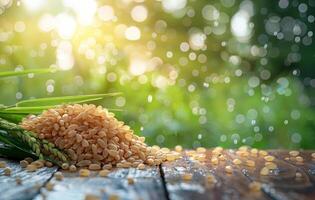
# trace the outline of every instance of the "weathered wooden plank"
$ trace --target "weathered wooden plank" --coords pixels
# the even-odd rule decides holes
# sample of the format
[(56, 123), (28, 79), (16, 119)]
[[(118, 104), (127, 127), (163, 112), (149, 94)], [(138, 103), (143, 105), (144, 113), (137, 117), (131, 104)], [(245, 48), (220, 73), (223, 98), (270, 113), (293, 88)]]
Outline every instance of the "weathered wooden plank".
[(278, 158), (277, 160), (282, 160), (280, 161), (286, 162), (286, 164), (294, 167), (296, 171), (300, 173), (303, 177), (298, 178), (294, 176), (291, 181), (286, 181), (287, 186), (288, 185), (292, 185), (290, 189), (289, 190), (284, 188), (279, 191), (279, 193), (282, 192), (287, 198), (285, 199), (289, 199), (300, 200), (300, 199), (307, 200), (311, 200), (315, 199), (315, 188), (314, 184), (315, 176), (315, 170), (314, 161), (311, 157), (311, 153), (313, 153), (314, 152), (306, 151), (301, 151), (299, 156), (301, 156), (304, 158), (304, 162), (300, 163), (296, 162), (296, 160), (291, 158), (288, 160), (284, 159), (291, 156), (289, 156), (289, 151), (285, 150), (273, 150), (268, 152)]
[[(204, 176), (208, 173), (204, 166), (200, 166), (196, 163), (191, 161), (185, 154), (182, 159), (171, 162), (167, 162), (162, 165), (162, 168), (167, 189), (170, 200), (185, 199), (215, 199), (216, 193), (214, 192), (209, 192), (209, 196), (207, 198), (205, 194), (208, 193), (207, 189), (204, 182)], [(183, 181), (182, 176), (188, 173), (194, 174), (191, 181)]]
[[(305, 173), (302, 173), (302, 178), (298, 181), (295, 176), (297, 171), (299, 171), (296, 167), (285, 162), (284, 160), (276, 158), (273, 162), (278, 166), (278, 168), (270, 171), (271, 173), (267, 176), (262, 176), (259, 171), (264, 167), (265, 161), (263, 156), (256, 156), (242, 157), (235, 155), (234, 151), (229, 151), (229, 159), (233, 160), (233, 159), (237, 158), (242, 161), (242, 165), (235, 165), (235, 167), (241, 170), (246, 176), (252, 180), (261, 182), (271, 184), (276, 187), (280, 188), (291, 189), (291, 188), (296, 189), (304, 189), (313, 186)], [(255, 167), (251, 167), (246, 165), (246, 161), (251, 160), (255, 162)]]
[[(145, 170), (129, 169), (114, 169), (106, 178), (97, 176), (97, 172), (92, 172), (91, 176), (87, 178), (80, 178), (77, 173), (63, 172), (65, 177), (63, 181), (58, 181), (52, 178), (50, 182), (56, 185), (53, 190), (48, 192), (46, 188), (41, 188), (40, 193), (35, 199), (85, 199), (86, 195), (91, 194), (103, 199), (107, 199), (116, 194), (121, 199), (169, 199), (173, 200), (182, 199), (250, 199), (264, 200), (270, 198), (278, 200), (308, 200), (315, 199), (314, 178), (315, 172), (315, 162), (311, 157), (311, 152), (301, 152), (300, 155), (305, 159), (302, 165), (293, 160), (283, 160), (289, 155), (287, 151), (270, 151), (277, 159), (273, 161), (277, 164), (278, 168), (271, 171), (271, 174), (267, 176), (260, 176), (260, 169), (264, 166), (264, 162), (263, 156), (253, 156), (241, 157), (236, 154), (236, 150), (226, 150), (222, 152), (226, 159), (220, 160), (218, 164), (214, 164), (210, 161), (214, 154), (209, 149), (204, 155), (203, 159), (196, 158), (187, 151), (184, 153), (182, 159), (171, 162), (164, 163), (162, 167), (162, 178), (158, 167), (149, 168)], [(43, 168), (35, 172), (27, 172), (22, 169), (16, 161), (7, 161), (9, 166), (12, 170), (12, 176), (4, 176), (3, 169), (0, 169), (0, 199), (32, 199), (38, 192), (40, 187), (48, 181), (57, 168)], [(257, 181), (263, 183), (262, 188), (262, 192), (250, 192), (248, 185), (253, 181)], [(193, 174), (192, 180), (188, 181), (183, 180), (182, 175), (187, 173)], [(247, 160), (251, 160), (255, 161), (256, 167), (250, 167), (245, 164)], [(225, 166), (231, 165), (233, 170), (231, 174), (225, 173)], [(231, 161), (236, 158), (242, 160), (244, 164), (236, 165)], [(215, 183), (209, 183), (205, 177), (212, 175), (215, 179)], [(17, 185), (15, 180), (18, 176), (22, 181), (22, 185)], [(128, 177), (133, 178), (134, 184), (128, 184)], [(303, 177), (296, 179), (296, 172), (300, 172)], [(167, 185), (162, 185), (164, 181)]]
[[(237, 156), (233, 150), (228, 150), (228, 160), (239, 159), (242, 161), (242, 165), (233, 165), (234, 168), (240, 170), (249, 180), (258, 182), (263, 183), (262, 190), (268, 195), (274, 199), (314, 199), (314, 188), (309, 178), (306, 173), (302, 170), (293, 165), (291, 165), (286, 162), (281, 158), (276, 157), (276, 158), (273, 162), (278, 166), (275, 170), (270, 170), (270, 174), (266, 176), (261, 175), (260, 171), (264, 166), (265, 163), (264, 156), (255, 156), (251, 155), (244, 157)], [(251, 167), (246, 165), (246, 161), (251, 160), (255, 162), (255, 167)], [(296, 179), (296, 172), (301, 172), (302, 177)], [(272, 151), (269, 153), (275, 155)]]
[[(8, 200), (33, 199), (40, 189), (42, 185), (51, 178), (52, 174), (57, 170), (57, 167), (48, 168), (44, 167), (34, 172), (28, 172), (21, 168), (17, 161), (7, 160), (0, 157), (0, 161), (5, 161), (8, 167), (12, 168), (12, 172), (10, 176), (4, 175), (4, 169), (0, 167), (0, 200)], [(16, 179), (20, 179), (22, 184), (17, 184)]]
[[(267, 198), (263, 193), (255, 191), (251, 191), (249, 187), (251, 180), (244, 176), (242, 172), (239, 170), (235, 170), (236, 168), (232, 161), (232, 159), (229, 159), (229, 152), (228, 150), (224, 150), (221, 154), (223, 155), (225, 159), (220, 160), (218, 165), (216, 165), (210, 162), (210, 161), (213, 156), (211, 151), (207, 151), (207, 154), (206, 161), (208, 169), (215, 169), (216, 172), (220, 178), (224, 181), (224, 185), (223, 192), (231, 187), (235, 190), (237, 191), (236, 194), (239, 193), (239, 194), (236, 199), (254, 199), (258, 200), (267, 199)], [(232, 173), (227, 173), (225, 169), (226, 166), (231, 166), (233, 170)]]
[[(53, 190), (49, 191), (45, 188), (41, 188), (41, 193), (35, 199), (37, 200), (42, 199), (53, 200), (57, 199), (70, 200), (72, 199), (77, 200), (84, 199), (88, 195), (94, 195), (100, 199), (108, 199), (112, 196), (116, 195), (121, 199), (131, 199), (135, 200), (142, 199), (162, 200), (166, 199), (165, 193), (160, 175), (159, 168), (157, 167), (152, 167), (145, 170), (140, 170), (132, 168), (128, 169), (116, 168), (106, 177), (102, 177), (98, 176), (98, 172), (91, 171), (91, 175), (88, 177), (79, 177), (78, 172), (73, 173), (69, 172), (63, 172), (65, 177), (62, 181), (58, 181), (54, 178), (50, 181), (54, 186)], [(132, 178), (134, 180), (134, 184), (128, 184), (128, 178)]]
[(300, 170), (301, 171), (302, 171), (307, 175), (308, 175), (310, 180), (314, 183), (315, 183), (315, 159), (310, 155), (315, 152), (313, 151), (300, 151), (299, 157), (300, 156), (305, 160), (301, 163), (296, 161), (296, 160), (294, 157), (290, 156), (288, 151), (284, 150), (274, 150), (270, 152), (280, 159), (294, 166)]
[[(185, 199), (257, 199), (262, 200), (267, 198), (262, 193), (258, 192), (249, 192), (248, 186), (250, 182), (240, 171), (235, 170), (230, 174), (225, 173), (225, 166), (231, 162), (229, 160), (221, 161), (217, 165), (213, 165), (210, 161), (212, 157), (211, 151), (207, 151), (206, 156), (203, 162), (199, 162), (191, 157), (187, 156), (187, 152), (183, 154), (183, 158), (172, 162), (167, 162), (162, 165), (162, 167), (165, 177), (166, 186), (169, 196), (170, 200)], [(217, 179), (215, 183), (209, 185), (206, 179), (207, 175), (213, 175)], [(193, 177), (191, 181), (183, 181), (182, 176), (187, 173), (192, 173)]]

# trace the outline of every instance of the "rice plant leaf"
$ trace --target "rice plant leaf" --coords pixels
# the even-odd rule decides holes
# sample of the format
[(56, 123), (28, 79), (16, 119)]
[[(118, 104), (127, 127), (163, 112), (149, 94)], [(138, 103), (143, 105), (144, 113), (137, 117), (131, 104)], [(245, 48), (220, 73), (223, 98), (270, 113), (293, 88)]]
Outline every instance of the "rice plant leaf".
[(37, 114), (41, 113), (44, 109), (45, 110), (52, 108), (54, 106), (38, 106), (36, 107), (12, 107), (4, 109), (0, 109), (0, 114), (16, 114), (18, 115)]
[(35, 74), (49, 73), (54, 72), (54, 70), (47, 68), (44, 69), (32, 69), (28, 70), (14, 71), (8, 71), (0, 72), (0, 78), (16, 76), (20, 76), (30, 74), (32, 73)]
[(108, 93), (106, 94), (98, 94), (86, 95), (70, 96), (58, 97), (42, 98), (26, 100), (23, 100), (17, 103), (16, 104), (17, 107), (26, 107), (45, 106), (54, 106), (62, 104), (77, 103), (82, 103), (94, 101), (99, 100), (107, 96), (116, 96), (122, 93)]
[(112, 112), (122, 112), (124, 110), (122, 109), (116, 109), (108, 108), (106, 109)]
[[(0, 109), (0, 117), (6, 120), (14, 123), (18, 123), (21, 122), (23, 118), (30, 114), (36, 114), (34, 115), (40, 114), (45, 110), (55, 107), (56, 106), (41, 106), (39, 107), (12, 107), (5, 109)], [(109, 108), (108, 110), (112, 112), (121, 112), (124, 110), (120, 109), (113, 109)]]
[(1, 113), (0, 111), (0, 117), (8, 121), (15, 123), (20, 123), (18, 122), (23, 121), (21, 120), (29, 114), (22, 114), (6, 113)]
[(34, 155), (33, 152), (22, 143), (14, 137), (11, 137), (9, 133), (6, 131), (0, 130), (0, 141), (4, 143), (5, 144), (9, 145), (18, 149), (26, 153)]
[(1, 144), (0, 142), (0, 156), (7, 157), (7, 158), (16, 159), (20, 160), (25, 158), (27, 157), (31, 157), (35, 158), (34, 155), (31, 154), (23, 151), (13, 146), (5, 144)]
[[(39, 114), (43, 112), (45, 110), (56, 107), (54, 106), (39, 106), (35, 107), (11, 107), (3, 109), (0, 109), (0, 117), (3, 118), (10, 118), (14, 120), (15, 119), (20, 119), (22, 116), (22, 118), (27, 115), (30, 114)], [(113, 112), (118, 111), (116, 112), (121, 112), (124, 110), (120, 109), (108, 108), (108, 110)]]

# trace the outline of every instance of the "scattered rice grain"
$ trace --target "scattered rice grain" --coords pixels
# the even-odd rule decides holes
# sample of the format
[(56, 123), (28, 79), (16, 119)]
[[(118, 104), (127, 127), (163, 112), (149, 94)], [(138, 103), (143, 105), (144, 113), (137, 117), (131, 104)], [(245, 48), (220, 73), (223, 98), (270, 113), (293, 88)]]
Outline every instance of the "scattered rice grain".
[(112, 194), (113, 195), (109, 195), (108, 200), (119, 200), (120, 198), (118, 195)]
[(45, 187), (48, 191), (52, 191), (54, 187), (54, 184), (50, 182), (48, 182)]
[(33, 158), (29, 157), (27, 157), (23, 160), (25, 160), (29, 163), (32, 163), (34, 161)]
[(22, 180), (19, 176), (17, 177), (16, 177), (15, 181), (17, 185), (22, 185)]
[(225, 171), (226, 173), (231, 174), (233, 171), (232, 167), (228, 165), (229, 166), (225, 166)]
[(133, 185), (134, 183), (134, 179), (130, 177), (127, 178), (128, 182), (129, 185)]
[(246, 163), (247, 166), (250, 167), (255, 167), (255, 162), (252, 160), (247, 160)]
[(105, 164), (102, 169), (107, 169), (108, 170), (112, 169), (112, 164), (108, 163), (110, 164)]
[(138, 169), (143, 170), (145, 169), (145, 165), (141, 163), (137, 166)]
[(111, 172), (109, 170), (105, 169), (99, 171), (99, 176), (104, 177), (105, 177)]
[(69, 164), (67, 163), (63, 163), (61, 167), (62, 169), (67, 170), (69, 168)]
[(5, 161), (0, 161), (0, 168), (5, 168), (7, 166)]
[(261, 190), (261, 183), (254, 181), (255, 182), (251, 182), (249, 185), (249, 189), (253, 192), (260, 192)]
[(193, 174), (189, 173), (186, 173), (182, 175), (182, 179), (185, 181), (189, 181), (192, 180)]
[(46, 161), (45, 164), (46, 167), (52, 167), (53, 165), (53, 163), (49, 161)]
[(260, 156), (267, 156), (268, 154), (268, 152), (264, 150), (260, 150), (259, 153)]
[(55, 180), (62, 181), (64, 177), (62, 173), (63, 172), (56, 172), (54, 175), (54, 177), (57, 179)]
[(214, 165), (217, 165), (219, 162), (218, 158), (214, 157), (211, 159), (211, 163)]
[(100, 170), (101, 168), (100, 164), (90, 164), (89, 167), (90, 170)]
[(273, 156), (268, 155), (270, 156), (265, 156), (264, 158), (265, 160), (270, 162), (274, 160), (276, 158)]
[(303, 157), (299, 156), (296, 157), (296, 162), (303, 162), (304, 161)]
[(265, 167), (269, 169), (276, 169), (277, 167), (277, 165), (275, 163), (271, 162), (265, 162)]
[(298, 172), (297, 171), (295, 175), (297, 179), (301, 179), (302, 177), (302, 173)]
[(299, 151), (293, 150), (295, 151), (290, 151), (289, 154), (290, 156), (295, 157), (299, 155), (301, 153)]
[(263, 167), (260, 172), (260, 174), (264, 176), (269, 175), (269, 169), (267, 167)]
[(87, 169), (80, 169), (79, 171), (79, 175), (82, 177), (86, 177), (90, 176), (90, 171)]
[(35, 172), (37, 170), (37, 166), (32, 164), (28, 164), (30, 165), (27, 165), (26, 170), (29, 172)]
[(21, 160), (20, 163), (20, 165), (22, 168), (26, 168), (29, 163), (25, 160)]
[(86, 200), (101, 200), (101, 197), (93, 194), (86, 194), (85, 199)]
[(76, 166), (74, 165), (70, 165), (69, 170), (71, 172), (76, 172), (77, 170)]
[(239, 159), (235, 159), (232, 161), (235, 165), (239, 165), (242, 164), (242, 161)]
[(7, 166), (4, 170), (4, 175), (9, 176), (11, 175), (12, 171), (12, 169), (8, 167)]
[(175, 151), (178, 152), (182, 152), (183, 149), (181, 145), (177, 145), (176, 147), (175, 145)]

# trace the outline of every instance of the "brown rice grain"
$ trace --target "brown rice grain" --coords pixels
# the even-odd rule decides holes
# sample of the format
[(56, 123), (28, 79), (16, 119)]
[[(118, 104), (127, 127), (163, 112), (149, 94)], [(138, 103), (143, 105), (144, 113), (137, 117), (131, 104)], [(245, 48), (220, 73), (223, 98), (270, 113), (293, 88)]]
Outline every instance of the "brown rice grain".
[(100, 164), (90, 164), (89, 167), (90, 170), (100, 170), (101, 168)]
[(20, 163), (20, 165), (22, 168), (26, 168), (29, 163), (25, 160), (21, 160)]
[(5, 168), (7, 165), (5, 161), (0, 161), (0, 168)]

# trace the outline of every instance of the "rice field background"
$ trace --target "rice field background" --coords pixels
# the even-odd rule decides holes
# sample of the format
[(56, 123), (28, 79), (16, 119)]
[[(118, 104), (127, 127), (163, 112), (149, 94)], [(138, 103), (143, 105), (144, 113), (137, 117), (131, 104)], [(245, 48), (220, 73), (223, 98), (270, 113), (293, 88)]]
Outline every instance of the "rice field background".
[(18, 0), (0, 0), (0, 71), (46, 68), (55, 68), (59, 70), (55, 73), (0, 79), (0, 104), (11, 105), (22, 99), (70, 95), (121, 92), (120, 96), (108, 98), (95, 103), (120, 111), (115, 111), (116, 116), (131, 126), (138, 135), (146, 136), (148, 144), (170, 147), (180, 144), (187, 148), (202, 146), (206, 147), (221, 146), (231, 148), (246, 145), (262, 148), (301, 148), (310, 149), (315, 147), (315, 91), (315, 47), (314, 43), (315, 19), (315, 0), (300, 1), (296, 0), (256, 1), (216, 0), (212, 1), (200, 0), (114, 0), (110, 1), (82, 0)]

